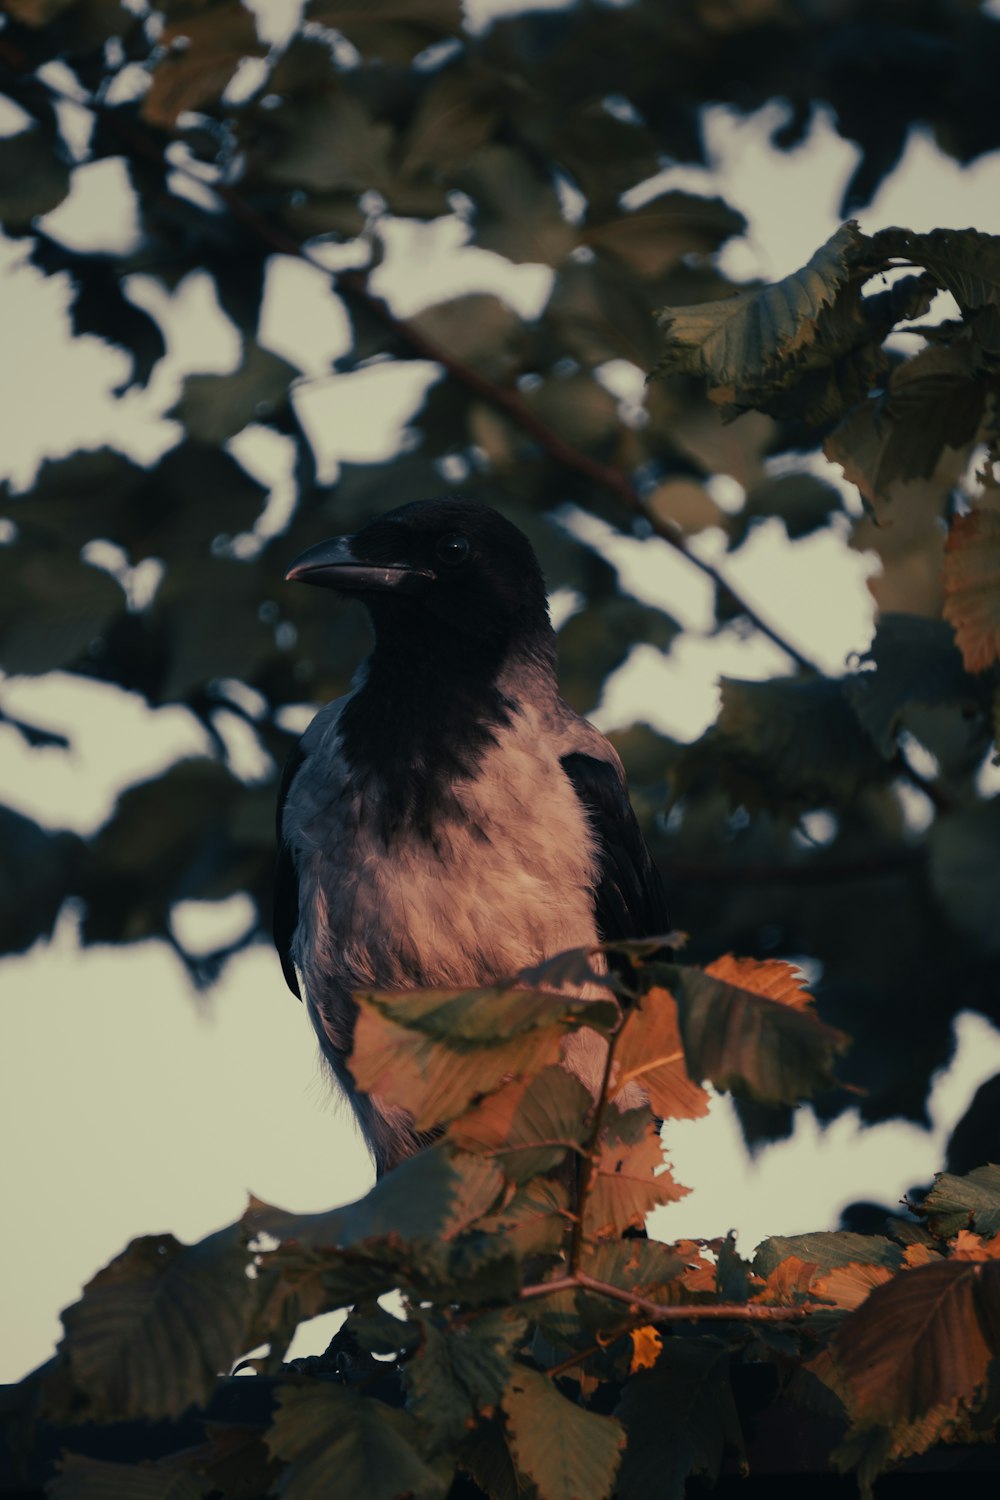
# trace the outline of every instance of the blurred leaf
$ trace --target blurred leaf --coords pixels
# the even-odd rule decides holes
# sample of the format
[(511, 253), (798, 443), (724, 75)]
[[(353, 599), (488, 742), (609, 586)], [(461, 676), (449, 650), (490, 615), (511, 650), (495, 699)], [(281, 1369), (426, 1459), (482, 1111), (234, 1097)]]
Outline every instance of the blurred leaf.
[(625, 358), (645, 372), (652, 368), (658, 356), (659, 342), (652, 308), (633, 278), (612, 262), (597, 260), (586, 263), (570, 260), (559, 266), (543, 316), (542, 330), (549, 331), (558, 356), (570, 356), (589, 370), (611, 359)]
[(410, 326), (444, 350), (493, 382), (503, 385), (510, 384), (523, 367), (526, 349), (525, 326), (512, 308), (493, 294), (471, 293), (424, 309), (408, 320)]
[(560, 683), (562, 695), (576, 711), (584, 713), (596, 707), (608, 676), (625, 662), (638, 643), (645, 642), (662, 651), (667, 651), (681, 629), (666, 612), (621, 595), (616, 595), (593, 608), (580, 611), (565, 624), (559, 634)]
[(240, 431), (250, 422), (266, 417), (272, 409), (285, 401), (290, 383), (299, 373), (294, 365), (253, 343), (245, 347), (240, 367), (229, 375), (195, 374), (185, 376), (180, 398), (166, 415), (182, 424), (191, 438), (206, 444), (220, 445)]
[(767, 1279), (786, 1260), (793, 1257), (801, 1263), (812, 1264), (818, 1273), (824, 1274), (840, 1268), (860, 1263), (873, 1264), (895, 1271), (902, 1267), (903, 1251), (899, 1245), (881, 1236), (860, 1234), (848, 1231), (834, 1231), (770, 1237), (757, 1246), (753, 1264), (755, 1272)]
[(43, 460), (29, 493), (16, 496), (3, 492), (2, 510), (21, 530), (40, 528), (65, 547), (78, 551), (89, 541), (99, 537), (119, 540), (123, 509), (136, 501), (138, 488), (146, 480), (146, 472), (124, 454), (108, 446), (88, 451), (78, 451), (65, 458)]
[(366, 56), (376, 56), (392, 62), (408, 62), (418, 53), (441, 38), (461, 32), (463, 21), (461, 0), (309, 0), (306, 13), (307, 19), (339, 30)]
[(1000, 935), (993, 896), (1000, 883), (1000, 796), (985, 802), (976, 802), (935, 821), (928, 834), (931, 882), (943, 910), (957, 929), (972, 936), (983, 951), (996, 952), (1000, 947)]
[(684, 1500), (689, 1475), (705, 1475), (712, 1483), (718, 1476), (727, 1446), (742, 1452), (743, 1438), (730, 1384), (730, 1354), (723, 1342), (704, 1337), (668, 1339), (653, 1369), (640, 1372), (626, 1383), (615, 1413), (628, 1433), (628, 1446), (620, 1472), (617, 1493), (621, 1500)]
[(932, 1231), (941, 1238), (950, 1238), (961, 1230), (973, 1227), (981, 1234), (992, 1235), (1000, 1231), (1000, 1165), (987, 1165), (976, 1168), (965, 1176), (959, 1177), (946, 1173), (937, 1175), (934, 1186), (921, 1205), (920, 1212), (926, 1214)]
[(728, 527), (729, 519), (704, 487), (691, 479), (671, 479), (660, 484), (645, 500), (645, 509), (660, 522), (672, 523), (686, 536), (696, 535), (714, 526)]
[[(793, 1103), (833, 1083), (832, 1065), (836, 1056), (845, 1050), (848, 1038), (822, 1022), (802, 1003), (805, 998), (796, 985), (793, 997), (782, 988), (775, 999), (774, 964), (757, 965), (745, 959), (736, 968), (728, 970), (736, 984), (679, 965), (664, 966), (664, 975), (677, 1001), (684, 1048), (690, 1076), (699, 1082), (708, 1079), (718, 1090), (744, 1089), (763, 1103)], [(754, 992), (757, 983), (765, 993)]]
[(193, 1476), (175, 1468), (150, 1464), (129, 1464), (108, 1462), (68, 1452), (59, 1459), (59, 1473), (46, 1485), (46, 1494), (53, 1500), (199, 1500), (203, 1493), (201, 1486)]
[(389, 125), (375, 120), (361, 101), (339, 83), (325, 92), (286, 101), (266, 116), (270, 140), (261, 150), (259, 168), (269, 180), (314, 193), (359, 195), (367, 190), (383, 188), (391, 177), (388, 154), (392, 133)]
[(705, 255), (717, 250), (728, 238), (744, 233), (746, 222), (742, 215), (728, 207), (720, 198), (703, 198), (681, 191), (671, 191), (660, 195), (633, 212), (598, 223), (588, 222), (581, 238), (590, 248), (614, 254), (639, 276), (651, 279), (662, 276), (686, 256), (694, 254)]
[[(214, 446), (189, 439), (168, 450), (144, 480), (142, 504), (131, 504), (120, 515), (114, 539), (124, 545), (134, 560), (157, 555), (171, 564), (167, 579), (170, 595), (180, 594), (187, 564), (193, 566), (198, 583), (199, 554), (206, 552), (218, 538), (226, 539), (253, 528), (268, 493), (230, 454)], [(230, 571), (231, 578), (251, 576), (251, 566), (244, 562)], [(218, 585), (213, 599), (229, 599), (229, 592)]]
[(62, 157), (56, 141), (39, 128), (33, 128), (20, 133), (0, 138), (0, 222), (15, 232), (26, 229), (35, 217), (48, 213), (61, 203), (70, 190), (70, 169)]
[(77, 891), (86, 856), (85, 845), (75, 834), (45, 831), (28, 818), (8, 807), (0, 806), (0, 953), (25, 952), (38, 938), (50, 935), (64, 900)]
[(534, 167), (524, 155), (509, 146), (494, 144), (479, 148), (455, 177), (455, 184), (472, 198), (474, 206), (473, 243), (486, 250), (492, 250), (514, 262), (540, 262), (558, 266), (577, 242), (577, 231), (562, 216), (557, 195), (551, 181)]
[(491, 1500), (517, 1500), (524, 1493), (516, 1471), (506, 1434), (500, 1421), (495, 1420), (488, 1422), (480, 1422), (474, 1430), (467, 1435), (459, 1451), (459, 1466)]
[(535, 1485), (540, 1500), (605, 1500), (609, 1496), (625, 1442), (625, 1432), (615, 1419), (589, 1412), (568, 1401), (545, 1375), (519, 1364), (502, 1403), (507, 1416), (511, 1445), (518, 1470)]
[(714, 764), (733, 801), (787, 815), (794, 808), (849, 806), (873, 780), (878, 780), (883, 763), (847, 701), (844, 680), (818, 678), (779, 678), (758, 682), (721, 678), (721, 707), (717, 723), (679, 762), (676, 773), (680, 792), (706, 764)]
[(153, 67), (151, 84), (141, 104), (142, 115), (152, 125), (168, 130), (175, 126), (181, 114), (215, 105), (231, 80), (244, 57), (265, 55), (267, 48), (258, 38), (254, 13), (239, 0), (210, 0), (186, 15), (170, 14), (158, 41), (167, 52)]
[(426, 172), (436, 175), (449, 173), (462, 166), (473, 153), (492, 139), (500, 117), (501, 81), (494, 76), (481, 71), (450, 68), (437, 73), (419, 93), (416, 110), (401, 144), (399, 170), (404, 177)]
[(974, 509), (966, 515), (955, 517), (951, 522), (945, 554), (945, 616), (953, 626), (966, 668), (971, 672), (983, 671), (1000, 660), (1000, 512), (984, 509)]
[(192, 1246), (184, 1246), (169, 1234), (136, 1239), (85, 1286), (82, 1299), (62, 1313), (65, 1337), (61, 1346), (77, 1389), (86, 1396), (88, 1416), (99, 1421), (176, 1417), (191, 1403), (204, 1404), (218, 1377), (242, 1351), (256, 1294), (253, 1282), (245, 1274), (247, 1256), (239, 1223), (219, 1231)]
[(120, 586), (108, 573), (68, 553), (32, 548), (16, 544), (0, 547), (0, 660), (6, 673), (34, 675), (73, 665), (125, 607), (125, 597)]
[(898, 750), (897, 737), (911, 705), (957, 704), (964, 708), (982, 707), (982, 695), (976, 682), (965, 672), (952, 629), (943, 621), (885, 612), (878, 620), (875, 636), (869, 651), (861, 658), (861, 663), (871, 663), (872, 669), (862, 671), (846, 681), (845, 694), (861, 721), (885, 757), (891, 759)]
[(826, 526), (831, 515), (844, 511), (840, 492), (831, 484), (808, 472), (786, 474), (761, 480), (749, 490), (743, 509), (735, 517), (727, 518), (731, 546), (739, 546), (756, 522), (773, 516), (780, 520), (790, 541), (809, 535)]
[(337, 1492), (374, 1500), (396, 1500), (404, 1494), (416, 1500), (436, 1500), (444, 1495), (448, 1480), (428, 1466), (419, 1453), (420, 1429), (412, 1416), (342, 1385), (320, 1382), (298, 1387), (286, 1385), (279, 1391), (277, 1412), (265, 1436), (270, 1452), (291, 1466), (281, 1482), (281, 1493), (289, 1500), (325, 1500)]

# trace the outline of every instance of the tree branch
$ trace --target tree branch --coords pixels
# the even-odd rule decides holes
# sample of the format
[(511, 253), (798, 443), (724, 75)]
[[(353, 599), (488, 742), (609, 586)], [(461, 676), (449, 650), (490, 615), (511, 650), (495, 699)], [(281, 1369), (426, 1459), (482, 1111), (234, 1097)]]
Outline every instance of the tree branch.
[(813, 1313), (831, 1311), (831, 1303), (804, 1302), (794, 1307), (783, 1307), (760, 1303), (661, 1304), (590, 1276), (581, 1270), (546, 1282), (521, 1287), (520, 1300), (529, 1300), (567, 1290), (583, 1289), (626, 1305), (652, 1323), (666, 1323), (683, 1321), (718, 1320), (757, 1322), (778, 1322), (799, 1320)]

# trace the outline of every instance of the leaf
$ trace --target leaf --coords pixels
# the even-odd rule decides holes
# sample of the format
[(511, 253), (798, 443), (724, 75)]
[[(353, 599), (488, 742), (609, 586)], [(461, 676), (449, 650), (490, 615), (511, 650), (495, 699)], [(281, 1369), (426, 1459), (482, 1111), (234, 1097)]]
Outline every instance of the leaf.
[(958, 809), (948, 817), (936, 819), (928, 834), (931, 885), (948, 918), (960, 932), (968, 934), (983, 952), (996, 952), (1000, 946), (1000, 929), (997, 925), (995, 895), (1000, 879), (1000, 800), (1000, 795), (984, 802), (978, 801)]
[(719, 1474), (726, 1447), (742, 1450), (742, 1435), (730, 1385), (728, 1348), (711, 1338), (676, 1337), (665, 1341), (662, 1354), (652, 1370), (635, 1375), (625, 1384), (616, 1412), (629, 1436), (616, 1493), (620, 1500), (684, 1500), (687, 1477), (697, 1474), (714, 1481)]
[(559, 677), (562, 696), (577, 711), (583, 713), (597, 706), (607, 677), (626, 661), (637, 644), (643, 641), (663, 652), (667, 652), (681, 630), (676, 621), (659, 609), (616, 594), (591, 608), (582, 610), (572, 616), (559, 633)]
[(464, 1151), (490, 1152), (510, 1181), (521, 1183), (556, 1166), (570, 1150), (579, 1148), (585, 1129), (585, 1122), (594, 1105), (590, 1092), (578, 1079), (561, 1067), (549, 1067), (529, 1081), (512, 1080), (449, 1125), (448, 1138)]
[(629, 1365), (629, 1374), (635, 1374), (641, 1370), (653, 1368), (663, 1348), (662, 1337), (653, 1325), (646, 1325), (640, 1328), (632, 1330), (630, 1334), (633, 1350)]
[(737, 516), (727, 518), (731, 548), (740, 545), (757, 521), (777, 517), (781, 522), (790, 541), (812, 534), (827, 525), (831, 515), (844, 511), (840, 493), (834, 486), (809, 472), (785, 474), (761, 480), (749, 490), (744, 506)]
[(191, 374), (184, 378), (180, 397), (166, 415), (182, 424), (191, 438), (202, 443), (221, 445), (251, 422), (265, 417), (286, 400), (289, 386), (299, 373), (292, 364), (255, 344), (245, 347), (241, 366), (232, 374)]
[(70, 169), (60, 153), (57, 142), (39, 128), (32, 128), (17, 134), (0, 138), (0, 222), (15, 232), (29, 228), (35, 218), (53, 210), (63, 201), (70, 189)]
[(288, 1244), (320, 1249), (356, 1246), (362, 1242), (388, 1239), (395, 1242), (422, 1239), (450, 1239), (491, 1209), (503, 1186), (500, 1174), (489, 1160), (452, 1155), (444, 1146), (434, 1146), (410, 1157), (391, 1173), (380, 1179), (365, 1197), (331, 1211), (304, 1215), (290, 1214), (252, 1198), (243, 1221), (251, 1235), (266, 1233)]
[(986, 1375), (990, 1360), (1000, 1352), (1000, 1264), (942, 1262), (903, 1272), (885, 1285), (875, 1288), (865, 1302), (837, 1329), (829, 1348), (838, 1379), (838, 1389), (859, 1426), (919, 1421), (936, 1407), (956, 1400), (971, 1406)]
[(921, 1212), (927, 1215), (930, 1228), (936, 1236), (947, 1239), (963, 1229), (973, 1228), (982, 1235), (991, 1236), (1000, 1230), (1000, 1165), (984, 1165), (962, 1177), (947, 1173), (937, 1174), (933, 1188), (921, 1204)]
[(559, 265), (542, 319), (542, 327), (558, 350), (579, 362), (587, 370), (614, 358), (625, 358), (643, 370), (650, 370), (657, 360), (659, 345), (654, 317), (647, 298), (631, 276), (612, 261), (599, 259), (586, 263), (571, 259)]
[(618, 1238), (626, 1229), (643, 1227), (647, 1215), (653, 1208), (676, 1201), (691, 1190), (675, 1182), (664, 1161), (659, 1132), (646, 1109), (641, 1108), (612, 1119), (600, 1142), (584, 1213), (584, 1232), (588, 1239)]
[(812, 1263), (821, 1275), (836, 1269), (860, 1263), (875, 1265), (895, 1271), (903, 1264), (903, 1248), (882, 1236), (864, 1235), (849, 1231), (832, 1231), (789, 1236), (777, 1236), (766, 1239), (757, 1249), (753, 1264), (755, 1272), (767, 1279), (782, 1262), (793, 1256), (803, 1263)]
[(62, 1313), (65, 1335), (62, 1346), (75, 1386), (88, 1397), (87, 1415), (99, 1421), (176, 1417), (192, 1403), (204, 1403), (218, 1378), (244, 1349), (256, 1292), (246, 1273), (248, 1259), (240, 1224), (230, 1226), (189, 1247), (168, 1234), (136, 1239), (85, 1286), (82, 1299)]
[(269, 1450), (291, 1466), (279, 1485), (283, 1500), (324, 1500), (338, 1493), (373, 1500), (396, 1500), (405, 1494), (415, 1500), (438, 1500), (446, 1491), (448, 1480), (427, 1465), (418, 1450), (420, 1430), (413, 1417), (345, 1386), (320, 1381), (303, 1387), (279, 1386), (277, 1411), (265, 1437)]
[(514, 310), (497, 296), (484, 293), (471, 293), (424, 308), (408, 320), (408, 326), (446, 352), (494, 382), (503, 385), (511, 384), (524, 367), (527, 351), (524, 325)]
[(963, 709), (981, 706), (982, 690), (965, 671), (952, 629), (943, 621), (890, 612), (880, 614), (873, 643), (860, 660), (872, 668), (858, 672), (845, 683), (845, 693), (859, 719), (885, 757), (890, 760), (898, 751), (897, 736), (905, 723), (907, 710), (913, 705), (960, 705)]
[(857, 259), (865, 241), (853, 221), (840, 227), (802, 269), (767, 287), (716, 301), (663, 309), (658, 314), (668, 347), (657, 373), (677, 370), (705, 378), (711, 398), (716, 402), (762, 407), (761, 392), (778, 371), (804, 358), (806, 350), (817, 341), (819, 316), (833, 305), (840, 291), (858, 276)]
[(592, 1413), (568, 1401), (546, 1376), (519, 1364), (502, 1403), (507, 1416), (511, 1447), (519, 1471), (535, 1484), (540, 1500), (605, 1500), (609, 1496), (625, 1443), (625, 1433), (616, 1419)]
[(712, 764), (733, 801), (754, 810), (763, 809), (779, 814), (819, 807), (849, 807), (871, 783), (888, 772), (847, 701), (844, 679), (788, 677), (756, 682), (720, 678), (721, 706), (717, 722), (680, 760), (675, 773), (679, 791)]
[(306, 12), (307, 19), (339, 30), (366, 56), (381, 57), (384, 61), (407, 63), (417, 54), (441, 39), (461, 32), (463, 23), (461, 0), (310, 0)]
[(141, 103), (141, 114), (150, 124), (166, 130), (174, 129), (181, 114), (216, 104), (245, 56), (264, 56), (268, 48), (258, 39), (254, 14), (239, 0), (211, 0), (208, 4), (179, 18), (168, 19), (159, 40), (166, 53), (153, 67), (151, 84)]
[(268, 180), (319, 194), (349, 194), (354, 198), (367, 190), (384, 188), (392, 178), (389, 156), (392, 133), (390, 126), (373, 118), (363, 102), (339, 83), (321, 93), (311, 93), (284, 102), (281, 107), (267, 114), (268, 136), (261, 145), (258, 169)]
[(619, 1013), (613, 1002), (586, 1000), (521, 988), (510, 985), (479, 990), (426, 991), (397, 995), (357, 994), (360, 1011), (355, 1029), (351, 1068), (359, 1087), (411, 1112), (418, 1130), (445, 1123), (463, 1112), (475, 1096), (490, 1092), (511, 1078), (531, 1078), (559, 1060), (562, 1043), (570, 1026), (584, 1022), (598, 1028), (616, 1023)]
[(964, 230), (936, 229), (924, 234), (898, 228), (886, 228), (871, 237), (872, 252), (885, 258), (902, 259), (925, 267), (940, 288), (950, 292), (965, 312), (974, 311), (989, 305), (1000, 305), (1000, 237), (969, 229)]
[(852, 1310), (861, 1305), (876, 1287), (884, 1284), (892, 1279), (892, 1273), (886, 1266), (853, 1263), (834, 1269), (814, 1280), (812, 1286), (814, 1293), (822, 1298), (831, 1300), (837, 1307)]
[(954, 517), (950, 525), (945, 554), (945, 617), (954, 627), (959, 647), (968, 672), (984, 671), (1000, 659), (1000, 512), (975, 508), (966, 515)]
[(75, 664), (110, 626), (114, 618), (124, 611), (126, 600), (121, 587), (108, 573), (65, 552), (14, 544), (0, 547), (0, 660), (6, 673), (35, 675)]
[(628, 1012), (616, 1048), (615, 1086), (622, 1088), (634, 1081), (642, 1087), (655, 1114), (662, 1119), (696, 1119), (707, 1113), (710, 1102), (703, 1088), (689, 1077), (680, 1033), (676, 1004), (669, 992), (658, 986), (652, 986)]
[(499, 1236), (521, 1260), (558, 1251), (565, 1236), (569, 1219), (568, 1192), (562, 1184), (550, 1180), (534, 1179), (518, 1189), (509, 1202), (489, 1216), (480, 1219), (479, 1224), (484, 1233)]
[(109, 1462), (67, 1452), (59, 1460), (59, 1471), (46, 1487), (45, 1493), (52, 1500), (200, 1500), (203, 1490), (195, 1478), (182, 1470), (154, 1464), (129, 1464)]
[(690, 479), (673, 479), (658, 485), (644, 501), (645, 509), (660, 522), (676, 525), (686, 536), (696, 535), (714, 526), (726, 527), (728, 518), (704, 487)]
[(510, 1378), (513, 1351), (524, 1336), (526, 1319), (515, 1310), (488, 1311), (467, 1323), (439, 1324), (427, 1314), (414, 1314), (421, 1329), (421, 1345), (404, 1367), (403, 1382), (408, 1408), (428, 1434), (431, 1452), (457, 1446), (483, 1413), (499, 1405)]
[(753, 981), (753, 971), (741, 969), (743, 976), (740, 986), (723, 982), (708, 973), (673, 965), (669, 967), (669, 983), (678, 1005), (681, 1032), (690, 1075), (699, 1081), (707, 1079), (719, 1090), (742, 1089), (764, 1104), (792, 1104), (833, 1082), (832, 1063), (848, 1044), (846, 1036), (821, 1022), (811, 1012), (752, 992), (746, 985), (748, 976)]
[(745, 231), (745, 218), (719, 198), (704, 198), (681, 191), (671, 191), (659, 195), (634, 211), (596, 223), (588, 222), (581, 237), (583, 243), (596, 250), (613, 254), (639, 277), (660, 278), (689, 255), (706, 255), (716, 250), (728, 239)]
[(474, 203), (473, 242), (481, 248), (491, 250), (515, 262), (537, 262), (558, 265), (576, 245), (577, 230), (562, 217), (557, 195), (550, 179), (536, 168), (525, 154), (507, 145), (489, 144), (474, 153), (454, 179), (455, 185), (470, 196)]
[(473, 153), (492, 139), (500, 116), (501, 91), (493, 79), (470, 71), (449, 69), (438, 72), (420, 92), (415, 112), (400, 147), (400, 173), (405, 177), (427, 172), (435, 175), (446, 174), (463, 165)]
[(459, 1451), (459, 1467), (470, 1475), (477, 1486), (492, 1500), (517, 1500), (523, 1494), (506, 1435), (499, 1421), (481, 1422), (472, 1433), (468, 1434)]

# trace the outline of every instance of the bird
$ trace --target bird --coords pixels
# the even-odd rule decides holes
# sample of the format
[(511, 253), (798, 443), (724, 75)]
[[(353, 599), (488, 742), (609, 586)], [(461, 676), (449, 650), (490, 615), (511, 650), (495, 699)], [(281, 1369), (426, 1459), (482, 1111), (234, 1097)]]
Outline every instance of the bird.
[[(322, 1053), (351, 1106), (380, 1178), (427, 1143), (404, 1110), (356, 1088), (349, 1066), (358, 991), (483, 986), (517, 974), (571, 948), (668, 933), (663, 885), (632, 808), (621, 760), (605, 736), (571, 709), (558, 693), (556, 644), (541, 567), (527, 536), (496, 508), (459, 494), (411, 502), (390, 510), (352, 534), (319, 542), (294, 560), (285, 578), (359, 599), (369, 613), (374, 643), (346, 695), (319, 709), (284, 766), (278, 801), (274, 936), (287, 984), (306, 1004)], [(569, 1037), (562, 1061), (593, 1089), (602, 1072), (601, 1039), (585, 1028)]]

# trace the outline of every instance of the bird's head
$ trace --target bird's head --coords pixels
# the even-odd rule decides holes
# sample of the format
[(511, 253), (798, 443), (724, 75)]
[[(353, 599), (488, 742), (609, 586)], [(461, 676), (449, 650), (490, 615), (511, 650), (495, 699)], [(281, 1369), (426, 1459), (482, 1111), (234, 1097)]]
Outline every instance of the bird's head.
[(408, 503), (377, 518), (354, 535), (337, 537), (312, 547), (295, 560), (286, 576), (288, 581), (302, 582), (359, 596), (368, 607), (379, 635), (426, 629), (432, 620), (465, 641), (477, 641), (502, 650), (550, 633), (544, 580), (533, 549), (522, 532), (492, 507), (460, 496)]

